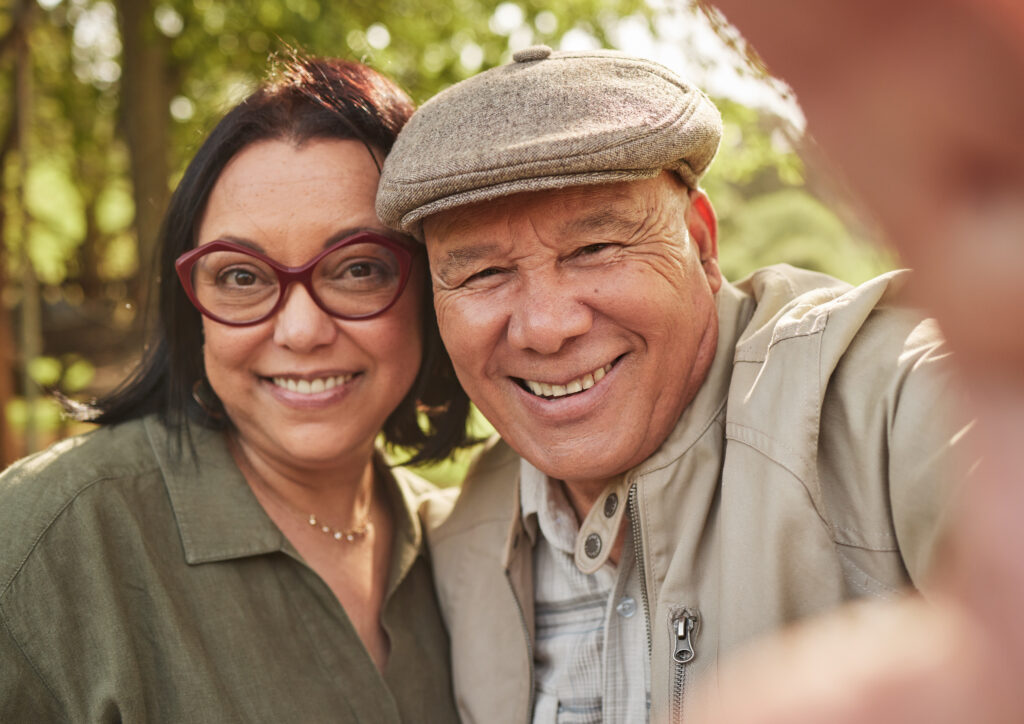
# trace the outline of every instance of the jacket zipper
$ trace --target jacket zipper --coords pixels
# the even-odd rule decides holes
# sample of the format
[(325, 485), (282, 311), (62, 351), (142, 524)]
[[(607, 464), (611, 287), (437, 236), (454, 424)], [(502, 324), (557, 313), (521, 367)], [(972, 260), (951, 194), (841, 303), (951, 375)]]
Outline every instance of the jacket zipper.
[(526, 644), (528, 656), (529, 676), (529, 696), (528, 705), (526, 710), (527, 716), (526, 724), (531, 724), (533, 717), (533, 713), (535, 694), (535, 677), (533, 651), (533, 643), (530, 638), (522, 603), (512, 582), (509, 570), (505, 569), (506, 580), (509, 586), (518, 611), (521, 628)]
[(687, 666), (696, 657), (695, 640), (700, 621), (698, 612), (690, 609), (683, 609), (675, 613), (671, 621), (671, 626), (673, 638), (672, 645), (672, 658), (675, 663), (675, 669), (672, 692), (670, 724), (678, 724), (683, 721), (684, 701)]
[(640, 524), (638, 510), (638, 487), (635, 481), (629, 489), (628, 498), (628, 505), (633, 543), (639, 577), (641, 596), (645, 617), (647, 644), (648, 660), (652, 659), (652, 648), (651, 615), (648, 595)]

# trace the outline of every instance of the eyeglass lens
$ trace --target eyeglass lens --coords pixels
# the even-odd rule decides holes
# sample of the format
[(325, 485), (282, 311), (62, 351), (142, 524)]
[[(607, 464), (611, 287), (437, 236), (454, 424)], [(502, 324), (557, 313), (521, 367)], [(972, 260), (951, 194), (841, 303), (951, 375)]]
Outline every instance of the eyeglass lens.
[[(387, 307), (395, 298), (401, 282), (401, 266), (394, 252), (388, 247), (372, 242), (360, 242), (345, 245), (326, 255), (312, 270), (312, 285), (314, 294), (325, 308), (342, 317), (359, 317), (371, 315)], [(201, 256), (192, 267), (192, 285), (198, 302), (213, 314), (229, 322), (242, 323), (260, 319), (273, 310), (282, 292), (281, 284), (276, 271), (262, 260), (240, 251), (218, 250)]]

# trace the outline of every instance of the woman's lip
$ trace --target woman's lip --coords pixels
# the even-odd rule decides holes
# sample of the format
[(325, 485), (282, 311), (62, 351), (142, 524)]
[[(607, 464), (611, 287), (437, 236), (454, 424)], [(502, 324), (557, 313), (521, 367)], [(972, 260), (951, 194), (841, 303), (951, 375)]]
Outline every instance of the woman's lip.
[[(291, 407), (317, 408), (333, 405), (353, 391), (353, 387), (362, 378), (362, 373), (348, 373), (326, 378), (334, 381), (329, 387), (327, 382), (322, 382), (322, 387), (313, 384), (326, 379), (322, 377), (315, 377), (311, 380), (292, 377), (262, 378), (272, 396), (281, 403)], [(278, 384), (283, 378), (286, 382), (285, 386)], [(291, 389), (289, 383), (295, 383), (295, 389)], [(301, 392), (300, 389), (309, 389)]]
[(356, 373), (340, 373), (336, 374), (324, 374), (299, 376), (295, 375), (285, 375), (266, 377), (274, 386), (280, 389), (297, 394), (314, 395), (333, 389), (350, 381), (355, 377)]

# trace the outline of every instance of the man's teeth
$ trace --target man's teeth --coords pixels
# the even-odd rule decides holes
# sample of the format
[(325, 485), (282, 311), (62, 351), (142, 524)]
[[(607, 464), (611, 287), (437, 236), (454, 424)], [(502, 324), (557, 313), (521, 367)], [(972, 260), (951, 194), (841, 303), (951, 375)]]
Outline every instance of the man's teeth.
[(523, 380), (527, 387), (536, 395), (546, 397), (560, 397), (581, 392), (590, 388), (604, 377), (612, 368), (612, 364), (610, 363), (604, 366), (562, 385), (552, 384), (527, 380)]
[(302, 394), (317, 394), (331, 389), (352, 379), (353, 374), (346, 374), (329, 377), (310, 380), (279, 377), (272, 378), (273, 383), (277, 386), (292, 392), (296, 392)]

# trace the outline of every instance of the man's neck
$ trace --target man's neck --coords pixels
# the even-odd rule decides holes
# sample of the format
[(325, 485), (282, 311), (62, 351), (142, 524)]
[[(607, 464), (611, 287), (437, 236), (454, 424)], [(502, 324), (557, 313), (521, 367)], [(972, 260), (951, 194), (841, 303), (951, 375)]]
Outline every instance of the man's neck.
[(579, 521), (583, 520), (587, 515), (608, 485), (613, 480), (607, 479), (600, 480), (572, 481), (560, 481), (563, 489), (576, 514)]

